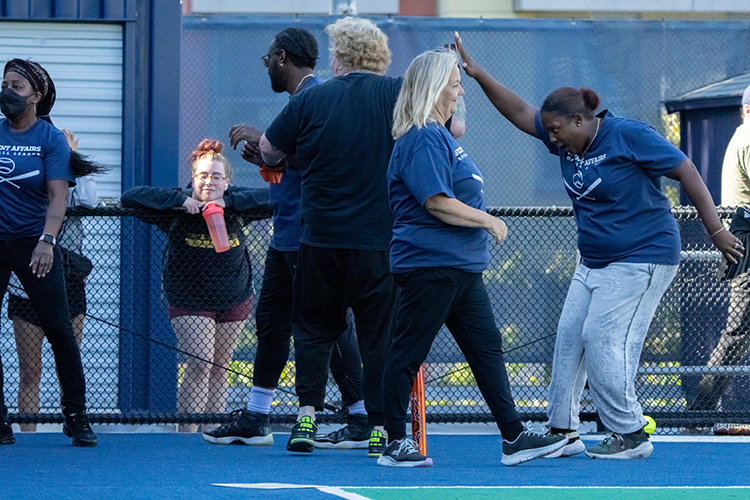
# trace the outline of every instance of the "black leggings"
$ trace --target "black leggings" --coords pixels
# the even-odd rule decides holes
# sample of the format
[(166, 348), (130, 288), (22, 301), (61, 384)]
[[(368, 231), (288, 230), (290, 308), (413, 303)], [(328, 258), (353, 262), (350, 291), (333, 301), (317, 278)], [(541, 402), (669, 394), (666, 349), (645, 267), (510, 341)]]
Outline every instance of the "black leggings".
[[(253, 385), (265, 388), (276, 387), (290, 354), (291, 324), (293, 297), (292, 283), (297, 261), (298, 251), (282, 252), (269, 246), (266, 258), (262, 287), (256, 311), (256, 321), (258, 342), (253, 379)], [(330, 369), (341, 392), (343, 404), (350, 406), (364, 398), (362, 375), (362, 364), (352, 319), (350, 316), (345, 329), (337, 341), (331, 358)]]
[[(63, 413), (68, 415), (85, 411), (85, 382), (80, 353), (72, 327), (66, 295), (61, 254), (58, 248), (54, 247), (54, 261), (50, 271), (44, 278), (36, 278), (29, 266), (32, 254), (38, 243), (37, 238), (33, 237), (9, 241), (0, 241), (0, 296), (4, 296), (9, 282), (11, 272), (16, 274), (28, 295), (45, 335), (50, 343), (54, 356), (61, 388), (61, 401)], [(5, 420), (7, 415), (4, 394), (0, 390), (0, 419)], [(2, 366), (0, 361), (0, 388), (4, 382)]]
[(385, 428), (391, 441), (405, 437), (405, 419), (409, 397), (415, 376), (428, 354), (435, 338), (443, 324), (447, 326), (465, 357), (475, 377), (477, 384), (499, 427), (519, 419), (510, 387), (503, 356), (501, 335), (497, 327), (489, 298), (480, 273), (470, 273), (454, 268), (425, 268), (393, 275), (401, 289), (393, 341), (383, 375), (383, 407), (385, 415)]

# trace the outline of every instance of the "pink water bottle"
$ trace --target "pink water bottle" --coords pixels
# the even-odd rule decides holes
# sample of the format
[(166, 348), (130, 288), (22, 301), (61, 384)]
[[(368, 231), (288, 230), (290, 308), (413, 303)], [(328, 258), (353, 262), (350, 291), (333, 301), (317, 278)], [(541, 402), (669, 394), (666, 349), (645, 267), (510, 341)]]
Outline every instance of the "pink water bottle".
[(206, 206), (202, 213), (205, 220), (206, 220), (212, 242), (217, 254), (229, 250), (230, 246), (222, 207), (218, 206), (213, 203), (211, 203)]

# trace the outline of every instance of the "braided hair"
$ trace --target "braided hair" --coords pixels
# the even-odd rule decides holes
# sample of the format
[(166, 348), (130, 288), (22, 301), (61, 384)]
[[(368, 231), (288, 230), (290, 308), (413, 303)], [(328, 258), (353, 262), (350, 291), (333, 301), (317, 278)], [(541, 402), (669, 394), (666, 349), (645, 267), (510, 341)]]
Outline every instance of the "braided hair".
[(311, 33), (303, 29), (297, 28), (287, 28), (276, 35), (272, 44), (272, 49), (275, 51), (284, 50), (288, 59), (296, 66), (314, 69), (316, 65), (318, 57), (318, 47), (317, 42)]

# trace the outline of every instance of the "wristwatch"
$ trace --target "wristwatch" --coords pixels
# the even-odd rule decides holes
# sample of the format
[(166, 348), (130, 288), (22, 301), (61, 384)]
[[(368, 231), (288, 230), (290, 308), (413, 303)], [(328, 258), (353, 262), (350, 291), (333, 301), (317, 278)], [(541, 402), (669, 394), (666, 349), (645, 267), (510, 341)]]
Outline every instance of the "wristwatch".
[(40, 236), (39, 240), (52, 245), (54, 246), (56, 243), (56, 239), (53, 235), (49, 234), (42, 234), (44, 235)]

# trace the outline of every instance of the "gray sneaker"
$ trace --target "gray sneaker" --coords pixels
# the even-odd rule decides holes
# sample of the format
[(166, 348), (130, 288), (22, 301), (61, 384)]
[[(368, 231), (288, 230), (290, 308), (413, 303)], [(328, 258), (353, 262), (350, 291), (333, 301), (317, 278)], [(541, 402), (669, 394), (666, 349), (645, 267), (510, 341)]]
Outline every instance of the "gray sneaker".
[(508, 466), (512, 466), (551, 454), (563, 448), (568, 443), (568, 438), (564, 435), (555, 435), (537, 434), (525, 429), (512, 443), (504, 439), (502, 440), (502, 453), (501, 464)]
[(543, 457), (544, 458), (556, 458), (572, 456), (584, 452), (586, 448), (580, 437), (579, 433), (576, 431), (571, 431), (561, 434), (555, 434), (549, 429), (546, 434), (551, 436), (562, 435), (568, 438), (568, 443), (558, 450), (550, 454)]
[(635, 459), (648, 457), (653, 451), (653, 446), (650, 441), (647, 433), (642, 429), (640, 431), (629, 434), (609, 433), (605, 439), (597, 446), (586, 450), (586, 454), (591, 458), (612, 459)]

